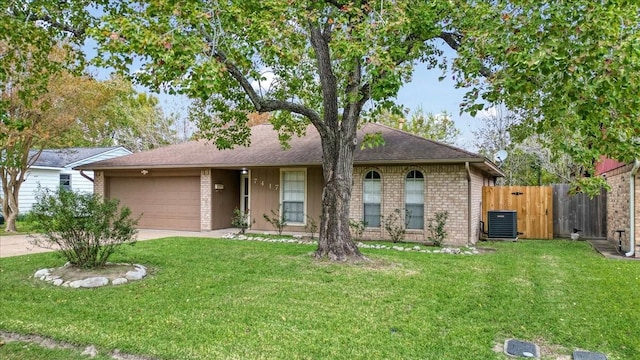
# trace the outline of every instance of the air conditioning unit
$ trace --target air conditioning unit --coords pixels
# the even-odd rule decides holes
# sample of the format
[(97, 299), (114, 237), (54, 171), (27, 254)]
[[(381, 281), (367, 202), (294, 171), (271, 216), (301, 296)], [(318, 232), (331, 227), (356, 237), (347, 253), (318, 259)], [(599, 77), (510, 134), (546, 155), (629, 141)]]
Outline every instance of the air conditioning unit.
[(517, 212), (512, 210), (501, 210), (497, 211), (488, 211), (488, 237), (490, 238), (511, 239), (516, 240), (518, 235), (517, 230)]

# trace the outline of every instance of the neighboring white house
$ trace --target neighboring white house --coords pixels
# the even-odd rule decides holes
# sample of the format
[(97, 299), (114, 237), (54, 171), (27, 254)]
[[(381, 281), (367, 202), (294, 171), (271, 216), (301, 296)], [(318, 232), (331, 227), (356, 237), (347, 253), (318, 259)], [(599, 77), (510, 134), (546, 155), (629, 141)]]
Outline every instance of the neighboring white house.
[[(25, 180), (21, 187), (19, 197), (19, 210), (21, 214), (30, 211), (35, 201), (35, 196), (38, 186), (54, 190), (61, 186), (69, 190), (84, 192), (93, 192), (93, 182), (81, 175), (80, 171), (71, 169), (81, 165), (131, 154), (129, 150), (120, 146), (101, 148), (82, 148), (48, 149), (43, 150), (40, 156), (26, 173)], [(83, 171), (86, 176), (93, 178), (93, 171)], [(36, 151), (30, 152), (30, 157), (34, 155)], [(0, 187), (0, 197), (3, 191)]]

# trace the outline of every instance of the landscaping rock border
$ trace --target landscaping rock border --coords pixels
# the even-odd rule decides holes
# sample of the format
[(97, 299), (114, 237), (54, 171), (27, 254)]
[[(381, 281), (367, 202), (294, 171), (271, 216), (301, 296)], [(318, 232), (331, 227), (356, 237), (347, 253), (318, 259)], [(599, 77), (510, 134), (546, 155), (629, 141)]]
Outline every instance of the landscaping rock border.
[(133, 270), (126, 271), (125, 273), (110, 277), (104, 276), (92, 276), (77, 280), (71, 280), (65, 279), (58, 275), (53, 274), (58, 270), (71, 267), (71, 263), (66, 263), (62, 268), (45, 268), (37, 270), (34, 274), (34, 278), (53, 284), (51, 285), (73, 288), (93, 288), (111, 285), (120, 285), (125, 284), (130, 281), (137, 281), (143, 279), (147, 274), (147, 269), (145, 266), (138, 264), (120, 264), (107, 263), (107, 265), (115, 265), (132, 266)]
[[(476, 247), (463, 247), (465, 248), (448, 247), (432, 250), (425, 246), (413, 245), (415, 246), (407, 247), (396, 245), (391, 246), (376, 244), (368, 244), (361, 242), (357, 242), (356, 247), (364, 249), (391, 250), (399, 251), (427, 253), (434, 254), (472, 255), (477, 255), (481, 253)], [(221, 238), (233, 240), (258, 241), (275, 243), (310, 244), (317, 244), (317, 241), (313, 240), (306, 240), (300, 235), (294, 235), (293, 238), (279, 238), (256, 236), (249, 236), (242, 234), (228, 233)]]

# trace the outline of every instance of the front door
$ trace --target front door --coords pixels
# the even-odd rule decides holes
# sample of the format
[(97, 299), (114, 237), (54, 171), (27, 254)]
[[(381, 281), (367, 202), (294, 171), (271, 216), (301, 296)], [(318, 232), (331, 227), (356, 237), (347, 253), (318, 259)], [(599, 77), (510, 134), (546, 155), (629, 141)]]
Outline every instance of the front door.
[(249, 214), (250, 210), (250, 196), (249, 198), (250, 190), (250, 176), (248, 172), (245, 174), (241, 174), (240, 199), (240, 209), (243, 214), (245, 214), (247, 222), (250, 226), (249, 220), (250, 218)]

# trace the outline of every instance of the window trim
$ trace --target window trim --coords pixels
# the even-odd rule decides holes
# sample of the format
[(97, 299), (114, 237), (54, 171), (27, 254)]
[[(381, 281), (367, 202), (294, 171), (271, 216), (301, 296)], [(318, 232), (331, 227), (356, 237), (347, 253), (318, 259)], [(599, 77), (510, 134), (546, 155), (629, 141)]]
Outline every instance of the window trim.
[[(368, 224), (365, 225), (365, 228), (374, 229), (381, 229), (383, 225), (382, 219), (383, 211), (383, 179), (382, 172), (378, 169), (373, 168), (365, 171), (362, 176), (362, 204), (361, 202), (362, 210), (362, 221), (366, 221), (365, 218), (366, 215), (365, 210), (365, 193), (365, 182), (368, 180), (378, 180), (380, 184), (380, 189), (379, 194), (380, 200), (377, 204), (379, 205), (380, 219), (379, 218), (380, 223), (379, 226), (371, 226)], [(372, 172), (378, 173), (379, 179), (366, 179), (367, 175)]]
[[(70, 173), (59, 173), (59, 187), (65, 190), (66, 191), (72, 191), (72, 174)], [(63, 176), (69, 177), (68, 178), (68, 188), (66, 187), (62, 184), (63, 180)]]
[(282, 217), (284, 210), (284, 172), (303, 172), (304, 176), (304, 189), (303, 212), (303, 222), (287, 222), (287, 226), (307, 226), (308, 202), (308, 181), (307, 168), (280, 168), (279, 210), (279, 216)]

